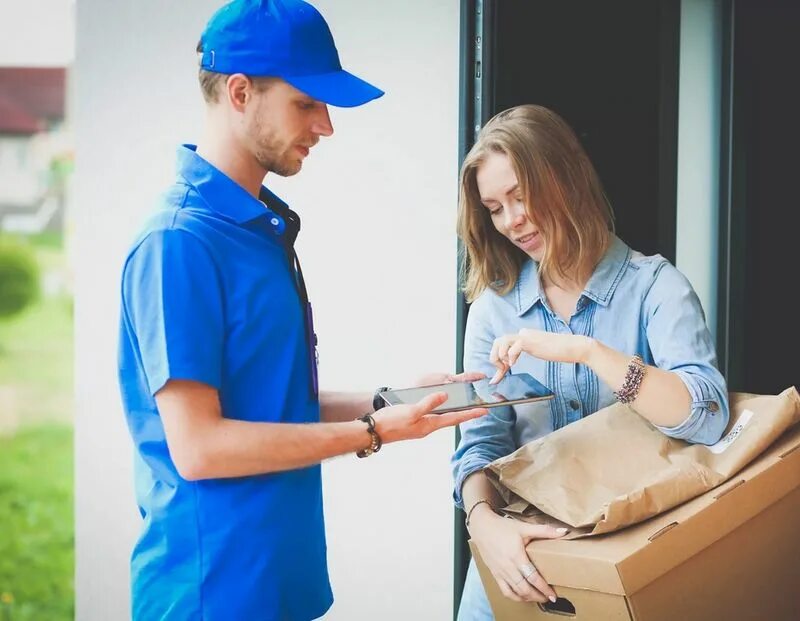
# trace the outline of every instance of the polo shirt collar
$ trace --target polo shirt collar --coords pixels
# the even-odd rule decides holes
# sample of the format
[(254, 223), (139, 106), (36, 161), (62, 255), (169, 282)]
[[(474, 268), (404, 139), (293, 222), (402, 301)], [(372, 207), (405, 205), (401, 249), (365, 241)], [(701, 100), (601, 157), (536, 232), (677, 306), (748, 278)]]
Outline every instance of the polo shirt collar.
[[(624, 242), (614, 235), (609, 247), (590, 278), (582, 294), (603, 306), (607, 306), (627, 267), (630, 262), (631, 250)], [(516, 287), (507, 295), (515, 297), (514, 302), (519, 316), (523, 315), (542, 299), (541, 284), (538, 272), (538, 264), (530, 259), (522, 266)]]
[(288, 210), (288, 205), (263, 185), (260, 192), (260, 200), (255, 198), (240, 185), (197, 154), (196, 145), (184, 144), (177, 149), (177, 175), (194, 187), (212, 210), (240, 225), (256, 219), (270, 215), (262, 201), (273, 211)]

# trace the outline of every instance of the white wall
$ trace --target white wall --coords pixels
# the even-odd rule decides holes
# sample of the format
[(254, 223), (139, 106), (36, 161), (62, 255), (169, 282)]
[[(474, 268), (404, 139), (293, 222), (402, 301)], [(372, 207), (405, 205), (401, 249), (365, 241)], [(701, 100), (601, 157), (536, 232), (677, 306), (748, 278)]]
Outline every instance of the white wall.
[(715, 338), (717, 307), (717, 272), (720, 150), (721, 12), (719, 0), (682, 0), (681, 7), (679, 101), (676, 264), (689, 279), (697, 292), (706, 313), (707, 324)]
[[(455, 233), (458, 73), (458, 1), (452, 0), (379, 3), (368, 0), (320, 0), (317, 4), (329, 20), (345, 66), (387, 90), (386, 97), (361, 109), (332, 111), (336, 134), (315, 150), (301, 174), (291, 179), (268, 179), (268, 183), (305, 217), (299, 250), (318, 319), (323, 389), (370, 389), (384, 383), (400, 386), (423, 370), (453, 370), (455, 338)], [(154, 0), (82, 0), (77, 3), (76, 118), (77, 168), (74, 215), (76, 259), (76, 616), (82, 621), (120, 620), (128, 617), (128, 556), (139, 525), (132, 488), (131, 450), (118, 395), (115, 360), (119, 269), (128, 244), (158, 193), (172, 179), (174, 145), (199, 138), (203, 106), (196, 83), (195, 46), (204, 23), (218, 1), (165, 2)], [(439, 620), (451, 615), (453, 543), (448, 460), (453, 444), (452, 431), (409, 446), (392, 445), (371, 459), (338, 458), (324, 468), (331, 573), (336, 601), (327, 619)]]
[(27, 0), (23, 3), (19, 0), (0, 0), (0, 66), (34, 66), (59, 67), (71, 64), (74, 57), (75, 36), (74, 17), (76, 0)]

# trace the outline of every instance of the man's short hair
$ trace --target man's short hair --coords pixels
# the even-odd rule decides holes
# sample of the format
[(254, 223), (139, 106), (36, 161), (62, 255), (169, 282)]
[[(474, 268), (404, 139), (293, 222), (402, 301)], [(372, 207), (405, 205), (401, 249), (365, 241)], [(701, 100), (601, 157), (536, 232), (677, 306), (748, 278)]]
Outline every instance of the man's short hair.
[[(229, 76), (226, 74), (219, 73), (206, 70), (200, 67), (198, 76), (201, 89), (204, 99), (208, 103), (217, 103), (219, 99), (220, 84), (225, 84)], [(196, 50), (199, 55), (203, 55), (202, 41), (198, 43)]]
[[(227, 81), (230, 74), (219, 73), (206, 70), (201, 67), (198, 74), (199, 81), (202, 93), (205, 101), (210, 104), (218, 102), (221, 88)], [(248, 76), (252, 81), (257, 91), (262, 92), (266, 91), (270, 85), (279, 80), (278, 78), (270, 77), (256, 77)], [(197, 53), (202, 56), (203, 52), (202, 46), (202, 42), (199, 42), (196, 49)]]

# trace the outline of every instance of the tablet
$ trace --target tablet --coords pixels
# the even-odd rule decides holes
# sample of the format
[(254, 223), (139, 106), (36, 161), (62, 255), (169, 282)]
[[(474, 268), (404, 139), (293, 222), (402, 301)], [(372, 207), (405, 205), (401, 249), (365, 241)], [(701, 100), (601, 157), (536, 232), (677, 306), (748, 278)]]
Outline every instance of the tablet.
[(472, 382), (459, 382), (415, 388), (382, 391), (380, 395), (388, 405), (413, 404), (433, 393), (446, 392), (449, 398), (440, 406), (434, 409), (433, 413), (441, 413), (471, 409), (477, 407), (496, 407), (552, 399), (555, 394), (527, 373), (507, 374), (496, 384), (490, 386), (488, 378)]

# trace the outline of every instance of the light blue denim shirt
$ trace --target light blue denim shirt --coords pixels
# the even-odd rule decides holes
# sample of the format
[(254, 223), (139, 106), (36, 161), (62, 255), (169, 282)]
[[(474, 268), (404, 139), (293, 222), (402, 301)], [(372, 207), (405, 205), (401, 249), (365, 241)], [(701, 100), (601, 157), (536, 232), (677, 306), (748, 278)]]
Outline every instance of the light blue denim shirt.
[[(611, 246), (597, 267), (578, 301), (575, 312), (568, 324), (552, 312), (541, 292), (536, 263), (529, 260), (523, 267), (515, 287), (503, 297), (487, 288), (470, 307), (465, 336), (464, 369), (492, 375), (495, 370), (488, 359), (495, 338), (526, 328), (590, 336), (619, 351), (632, 355), (638, 353), (647, 364), (677, 373), (686, 385), (692, 400), (691, 411), (682, 423), (672, 428), (658, 427), (665, 435), (695, 443), (712, 444), (719, 440), (727, 425), (729, 412), (725, 380), (717, 369), (715, 350), (699, 299), (685, 276), (660, 255), (645, 257), (614, 236)], [(523, 354), (512, 368), (512, 373), (527, 372), (555, 392), (554, 400), (518, 406), (490, 409), (489, 415), (461, 424), (461, 441), (452, 459), (455, 483), (454, 498), (458, 506), (463, 506), (461, 488), (466, 477), (519, 447), (615, 402), (612, 387), (606, 385), (585, 365), (549, 362)]]

